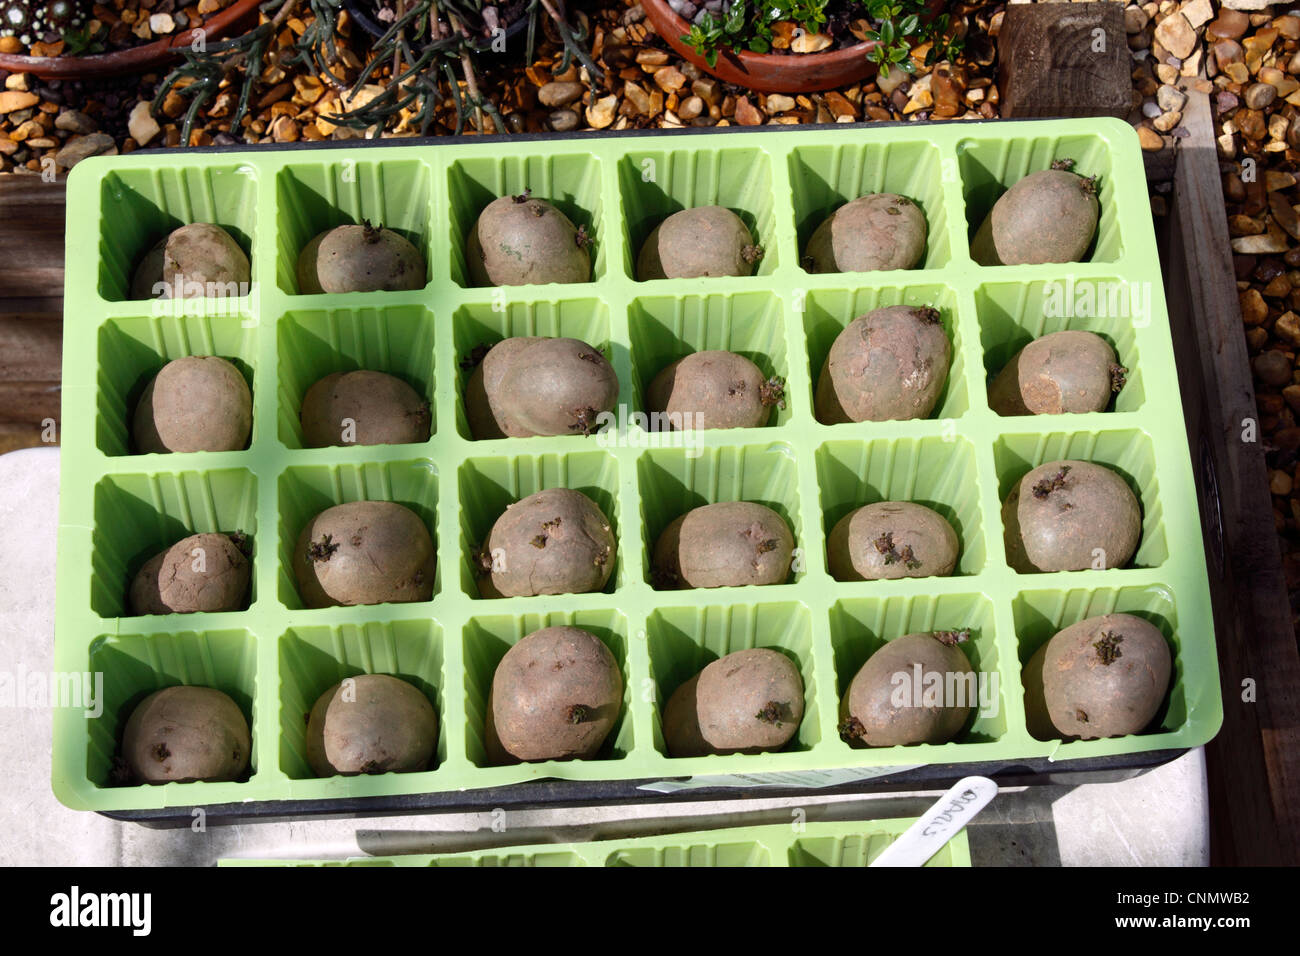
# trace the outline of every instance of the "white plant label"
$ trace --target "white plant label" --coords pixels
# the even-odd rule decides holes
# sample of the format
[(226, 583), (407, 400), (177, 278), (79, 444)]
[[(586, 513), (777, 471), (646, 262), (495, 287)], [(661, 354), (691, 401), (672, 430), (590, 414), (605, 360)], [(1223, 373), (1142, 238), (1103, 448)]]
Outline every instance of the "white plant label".
[(920, 867), (968, 824), (998, 793), (997, 784), (985, 777), (971, 776), (959, 781), (913, 823), (902, 835), (871, 863), (871, 867)]

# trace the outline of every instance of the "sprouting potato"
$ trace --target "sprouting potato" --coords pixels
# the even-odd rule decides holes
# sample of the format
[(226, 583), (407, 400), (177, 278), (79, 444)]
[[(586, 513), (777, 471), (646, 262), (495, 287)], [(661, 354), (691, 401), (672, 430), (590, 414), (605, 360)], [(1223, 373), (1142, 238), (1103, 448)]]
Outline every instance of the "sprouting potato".
[(914, 268), (924, 256), (927, 236), (927, 221), (916, 203), (906, 197), (887, 192), (860, 197), (842, 205), (818, 226), (807, 244), (803, 261), (805, 268), (814, 273), (860, 272)]
[(641, 281), (666, 278), (693, 278), (711, 276), (750, 276), (764, 252), (755, 242), (749, 230), (739, 216), (722, 206), (705, 206), (682, 210), (669, 216), (654, 229), (641, 248), (637, 262), (637, 279)]
[(1096, 232), (1099, 215), (1096, 177), (1086, 178), (1073, 172), (1074, 160), (1064, 159), (1053, 163), (1051, 168), (1030, 174), (1012, 185), (997, 201), (977, 232), (971, 246), (972, 259), (984, 266), (1081, 262)]
[(589, 282), (592, 274), (590, 247), (592, 240), (585, 227), (578, 227), (560, 210), (546, 200), (532, 197), (529, 190), (522, 194), (497, 198), (483, 210), (468, 237), (465, 255), (471, 281), (474, 286), (512, 286), (533, 284)]

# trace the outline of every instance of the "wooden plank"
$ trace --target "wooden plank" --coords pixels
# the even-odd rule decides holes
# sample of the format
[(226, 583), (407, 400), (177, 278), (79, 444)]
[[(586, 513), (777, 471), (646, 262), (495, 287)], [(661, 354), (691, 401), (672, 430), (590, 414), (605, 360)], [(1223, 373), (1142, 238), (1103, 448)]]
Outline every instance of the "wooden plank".
[[(1300, 803), (1294, 799), (1300, 783), (1300, 665), (1267, 484), (1262, 436), (1243, 442), (1243, 430), (1259, 420), (1236, 292), (1209, 101), (1206, 95), (1190, 91), (1183, 122), (1191, 135), (1182, 141), (1176, 166), (1165, 281), (1193, 463), (1196, 467), (1209, 566), (1225, 713), (1222, 731), (1207, 748), (1211, 817), (1211, 860), (1221, 865), (1296, 865), (1300, 860)], [(1246, 686), (1254, 686), (1254, 702), (1242, 700)]]
[[(0, 272), (0, 300), (61, 298), (64, 278), (65, 187), (62, 182), (46, 183), (36, 176), (0, 176), (0, 222), (5, 225), (0, 231), (0, 262), (5, 266)], [(0, 304), (0, 310), (14, 308), (8, 304)], [(60, 305), (52, 311), (61, 311)]]
[(0, 314), (0, 381), (27, 380), (59, 382), (61, 376), (62, 316), (58, 313), (40, 313), (17, 312)]
[(1002, 118), (1103, 116), (1126, 117), (1132, 108), (1132, 65), (1124, 23), (1122, 4), (1107, 2), (1077, 3), (1013, 4), (1007, 7), (998, 39), (1000, 107)]
[(61, 384), (57, 381), (0, 381), (0, 423), (42, 426), (48, 419), (53, 419), (56, 423), (60, 420)]

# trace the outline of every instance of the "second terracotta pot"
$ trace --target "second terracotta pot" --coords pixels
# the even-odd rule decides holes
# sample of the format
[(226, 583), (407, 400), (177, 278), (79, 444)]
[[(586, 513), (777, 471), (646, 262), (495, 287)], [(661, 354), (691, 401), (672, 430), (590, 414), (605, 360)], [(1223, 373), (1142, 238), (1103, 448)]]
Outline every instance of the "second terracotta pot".
[[(843, 49), (813, 54), (762, 54), (749, 51), (722, 50), (712, 67), (680, 38), (690, 31), (690, 24), (671, 9), (666, 0), (641, 0), (641, 5), (656, 31), (677, 54), (700, 69), (723, 80), (760, 92), (794, 93), (820, 91), (851, 85), (875, 74), (877, 66), (867, 56), (877, 43), (864, 42)], [(929, 7), (930, 17), (940, 12), (945, 4), (931, 0)]]

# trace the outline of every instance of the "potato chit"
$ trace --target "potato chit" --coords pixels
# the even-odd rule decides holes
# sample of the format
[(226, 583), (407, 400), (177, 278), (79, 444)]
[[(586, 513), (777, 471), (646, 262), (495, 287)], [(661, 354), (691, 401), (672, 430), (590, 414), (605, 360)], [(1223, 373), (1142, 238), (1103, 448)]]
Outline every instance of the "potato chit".
[(836, 338), (829, 351), (817, 383), (815, 399), (816, 416), (823, 424), (927, 418), (937, 403), (950, 369), (952, 347), (936, 309), (923, 306), (898, 305), (878, 308), (853, 320)]
[(670, 698), (664, 710), (663, 731), (671, 757), (774, 751), (784, 747), (798, 730), (804, 714), (804, 687), (798, 670), (788, 657), (775, 649), (755, 648), (730, 653), (712, 662), (681, 685)]
[(842, 738), (856, 748), (907, 745), (921, 743), (940, 744), (952, 740), (965, 725), (973, 706), (978, 702), (976, 675), (960, 645), (970, 639), (968, 630), (908, 634), (888, 642), (871, 655), (852, 680), (841, 701), (839, 730)]
[(815, 231), (807, 244), (802, 262), (806, 270), (815, 273), (858, 272), (914, 268), (924, 255), (927, 235), (926, 219), (915, 202), (903, 196), (887, 193), (879, 193), (858, 198), (839, 207)]
[(123, 766), (117, 775), (121, 782), (153, 784), (200, 781), (235, 781), (247, 771), (251, 749), (251, 737), (247, 721), (236, 703), (226, 693), (209, 687), (180, 685), (163, 689), (148, 696), (137, 705), (127, 721), (123, 736), (121, 755)]
[(622, 706), (623, 680), (617, 663), (607, 647), (594, 634), (574, 626), (550, 626), (530, 633), (509, 649), (496, 667), (487, 704), (485, 739), (487, 755), (493, 763), (594, 757), (617, 721)]
[(1097, 178), (1085, 178), (1073, 172), (1074, 160), (1064, 159), (1053, 163), (1050, 169), (1032, 173), (1011, 186), (997, 201), (972, 240), (971, 255), (976, 262), (983, 266), (1081, 262), (1096, 232), (1099, 215)]
[(1126, 566), (1136, 552), (1141, 534), (1142, 517), (1139, 502), (1124, 479), (1107, 467), (1084, 461), (1069, 460), (1049, 462), (1032, 470), (1012, 488), (1001, 509), (1008, 562), (1017, 571), (1025, 573), (1114, 568)]
[(1028, 729), (1037, 739), (1094, 739), (1140, 733), (1153, 721), (1168, 692), (1172, 669), (1170, 646), (1161, 631), (1145, 619), (1123, 612), (1092, 617), (1063, 629), (1037, 650), (1023, 671)]

